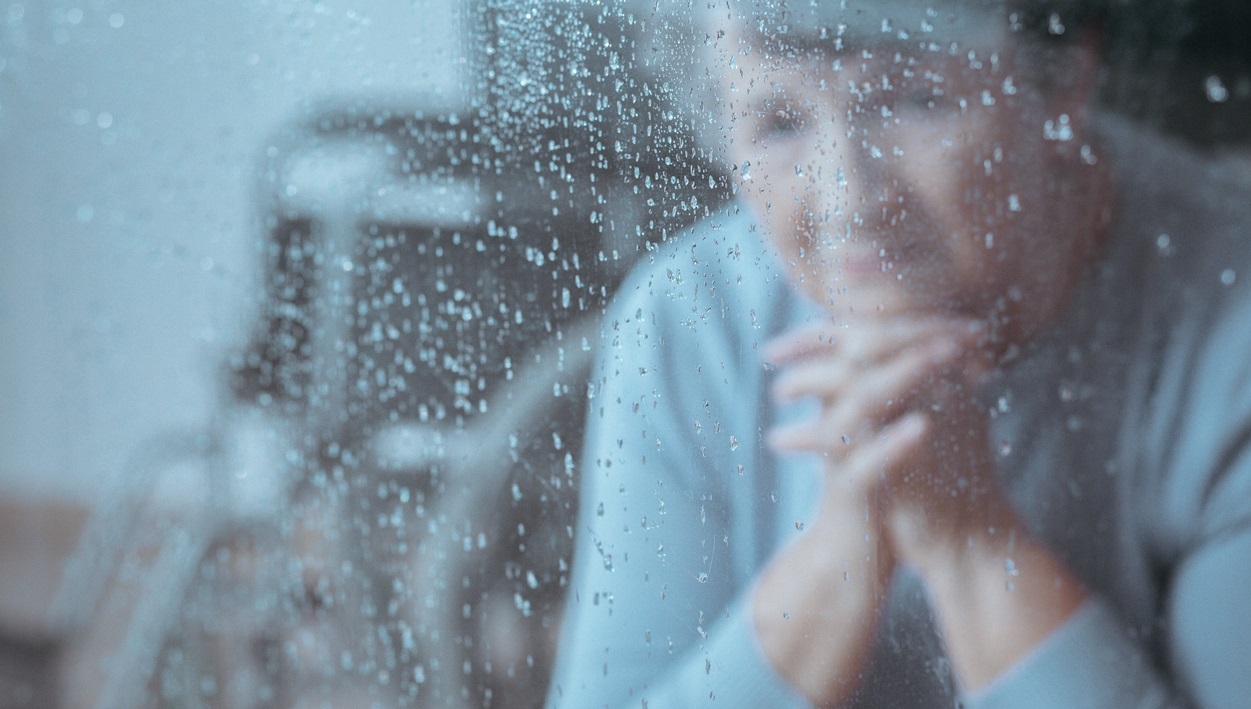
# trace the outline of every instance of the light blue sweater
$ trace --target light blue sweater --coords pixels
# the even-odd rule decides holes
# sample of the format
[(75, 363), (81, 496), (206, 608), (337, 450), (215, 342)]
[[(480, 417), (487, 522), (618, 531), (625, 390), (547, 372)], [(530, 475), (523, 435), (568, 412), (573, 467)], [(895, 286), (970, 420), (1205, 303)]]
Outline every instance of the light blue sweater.
[[(1163, 141), (1121, 138), (1118, 220), (1114, 235), (1062, 323), (1019, 355), (988, 394), (1004, 484), (1029, 525), (1099, 595), (1017, 666), (972, 697), (954, 682), (918, 579), (901, 573), (893, 584), (874, 662), (856, 706), (889, 707), (1152, 707), (1251, 707), (1251, 283), (1248, 199), (1213, 168)], [(548, 704), (554, 707), (807, 707), (769, 666), (757, 647), (746, 599), (761, 568), (810, 516), (819, 478), (812, 460), (776, 458), (763, 448), (762, 433), (800, 410), (776, 410), (765, 394), (770, 379), (758, 350), (770, 337), (822, 314), (792, 291), (750, 216), (735, 205), (649, 256), (625, 284), (605, 321), (582, 468), (582, 506), (561, 653)]]

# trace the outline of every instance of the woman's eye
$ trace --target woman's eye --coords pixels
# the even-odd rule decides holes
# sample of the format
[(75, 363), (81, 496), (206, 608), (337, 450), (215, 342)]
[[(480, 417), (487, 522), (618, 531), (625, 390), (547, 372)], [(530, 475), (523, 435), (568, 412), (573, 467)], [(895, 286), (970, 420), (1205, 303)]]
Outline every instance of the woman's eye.
[(905, 94), (903, 103), (912, 110), (930, 111), (941, 110), (947, 103), (946, 98), (941, 91), (927, 90), (920, 89)]
[(803, 113), (785, 105), (779, 106), (775, 105), (763, 108), (761, 116), (761, 131), (762, 135), (788, 136), (800, 133), (805, 129), (807, 121)]

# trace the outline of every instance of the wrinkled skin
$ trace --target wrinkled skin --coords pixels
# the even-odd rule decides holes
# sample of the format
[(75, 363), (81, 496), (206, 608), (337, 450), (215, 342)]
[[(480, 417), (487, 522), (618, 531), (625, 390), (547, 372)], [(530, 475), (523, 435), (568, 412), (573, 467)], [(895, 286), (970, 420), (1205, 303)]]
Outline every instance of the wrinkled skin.
[[(980, 686), (1007, 668), (1073, 612), (1085, 594), (1067, 570), (1025, 532), (996, 483), (987, 414), (977, 405), (977, 388), (1006, 348), (1036, 335), (1060, 313), (1098, 243), (1104, 206), (1102, 168), (1091, 167), (1083, 138), (1085, 91), (1042, 93), (1014, 72), (1016, 54), (1007, 36), (978, 50), (910, 52), (887, 48), (769, 53), (768, 43), (731, 32), (723, 40), (734, 65), (721, 77), (739, 189), (776, 248), (795, 287), (830, 313), (829, 322), (780, 336), (766, 354), (779, 371), (773, 394), (780, 399), (814, 398), (822, 404), (816, 417), (770, 432), (769, 443), (778, 454), (810, 453), (821, 456), (827, 474), (816, 520), (798, 542), (779, 552), (761, 578), (754, 600), (756, 625), (766, 654), (782, 676), (820, 706), (845, 700), (865, 663), (885, 586), (896, 563), (914, 563), (927, 580), (957, 674), (970, 686)], [(1003, 598), (1003, 559), (1010, 547), (1014, 559), (1028, 559), (1030, 574), (1014, 581), (1021, 591)], [(1063, 141), (1049, 140), (1042, 127), (1062, 115), (1073, 134)], [(1091, 73), (1088, 51), (1072, 51), (1073, 71)]]

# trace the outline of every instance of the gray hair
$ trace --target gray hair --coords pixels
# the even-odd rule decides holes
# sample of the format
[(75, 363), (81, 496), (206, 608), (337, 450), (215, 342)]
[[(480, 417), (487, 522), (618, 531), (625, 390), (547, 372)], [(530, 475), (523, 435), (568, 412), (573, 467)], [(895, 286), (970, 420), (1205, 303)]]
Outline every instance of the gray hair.
[(1089, 22), (1098, 3), (1065, 0), (798, 0), (627, 0), (636, 54), (636, 74), (663, 92), (671, 108), (666, 114), (687, 123), (708, 160), (724, 165), (723, 141), (724, 109), (717, 82), (728, 56), (727, 29), (736, 28), (780, 51), (835, 50), (887, 41), (937, 50), (955, 45), (972, 50), (1011, 35), (1021, 36), (1034, 54), (1029, 63), (1044, 68), (1054, 63), (1041, 54), (1079, 34), (1078, 27)]

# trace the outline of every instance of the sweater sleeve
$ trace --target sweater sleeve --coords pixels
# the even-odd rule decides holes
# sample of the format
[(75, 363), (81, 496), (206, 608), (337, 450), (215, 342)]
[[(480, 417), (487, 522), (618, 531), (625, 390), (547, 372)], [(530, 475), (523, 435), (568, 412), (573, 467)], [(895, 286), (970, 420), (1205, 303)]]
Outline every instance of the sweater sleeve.
[(559, 659), (547, 702), (549, 707), (717, 707), (806, 706), (767, 663), (756, 643), (748, 600), (753, 571), (737, 561), (729, 540), (742, 535), (727, 496), (736, 465), (726, 441), (725, 418), (708, 416), (710, 384), (729, 376), (720, 365), (735, 358), (708, 329), (689, 326), (704, 304), (688, 290), (683, 296), (663, 267), (635, 273), (606, 317), (583, 456), (579, 515), (573, 573), (567, 598)]
[(1058, 706), (1095, 709), (1199, 707), (1209, 709), (1244, 707), (1251, 694), (1251, 674), (1248, 670), (1248, 658), (1251, 654), (1251, 609), (1246, 594), (1251, 585), (1251, 528), (1213, 541), (1189, 555), (1173, 580), (1168, 612), (1172, 673), (1157, 667), (1143, 647), (1128, 636), (1117, 616), (1101, 601), (1090, 601), (1020, 664), (982, 690), (966, 699), (969, 709), (1043, 709)]
[(1090, 601), (1054, 632), (1024, 660), (981, 690), (967, 697), (964, 705), (970, 709), (1046, 709), (1063, 706), (1078, 709), (1160, 708), (1186, 706), (1172, 698), (1168, 685), (1153, 668), (1147, 653), (1127, 637), (1115, 615), (1102, 601)]
[[(1251, 286), (1220, 279), (1235, 248), (1216, 251), (1218, 258), (1198, 261), (1185, 282), (1200, 284), (1187, 296), (1174, 296), (1169, 305), (1178, 308), (1168, 322), (1150, 397), (1146, 399), (1132, 480), (1134, 527), (1160, 583), (1157, 593), (1158, 630), (1154, 652), (1126, 629), (1126, 623), (1102, 600), (1086, 605), (1021, 663), (967, 702), (978, 709), (1066, 706), (1106, 709), (1172, 707), (1219, 709), (1247, 706), (1251, 696), (1251, 546), (1251, 350)], [(1223, 244), (1213, 235), (1208, 243)]]

